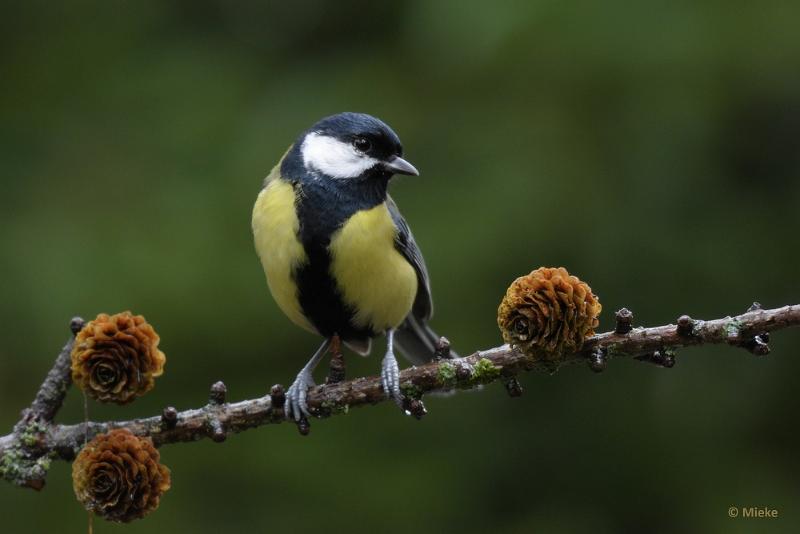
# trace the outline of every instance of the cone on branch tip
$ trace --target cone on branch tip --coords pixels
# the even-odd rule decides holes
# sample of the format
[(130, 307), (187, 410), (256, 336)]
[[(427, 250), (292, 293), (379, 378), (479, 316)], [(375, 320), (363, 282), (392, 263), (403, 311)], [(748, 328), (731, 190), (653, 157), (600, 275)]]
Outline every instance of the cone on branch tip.
[(107, 433), (98, 435), (87, 444), (78, 455), (72, 466), (73, 488), (77, 499), (86, 509), (107, 520), (124, 523), (144, 517), (158, 508), (161, 496), (171, 485), (169, 469), (160, 463), (160, 457), (150, 438), (138, 437), (127, 429), (114, 429)]
[(555, 268), (542, 267), (525, 276), (517, 278), (510, 286), (498, 309), (498, 323), (505, 342), (544, 363), (557, 365), (560, 357), (579, 350), (586, 338), (593, 335), (599, 323), (598, 319), (602, 306), (588, 285), (566, 271), (563, 267)]
[(87, 323), (76, 336), (71, 355), (71, 372), (74, 383), (89, 396), (101, 402), (128, 403), (152, 389), (156, 378), (162, 374), (166, 358), (163, 352), (158, 349), (160, 337), (142, 315), (133, 315), (127, 311), (113, 315), (101, 314), (94, 320)]

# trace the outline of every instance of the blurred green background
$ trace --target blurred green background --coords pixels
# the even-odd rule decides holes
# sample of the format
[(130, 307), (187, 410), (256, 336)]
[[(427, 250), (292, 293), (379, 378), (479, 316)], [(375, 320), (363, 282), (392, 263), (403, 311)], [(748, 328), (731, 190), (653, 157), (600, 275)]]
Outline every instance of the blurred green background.
[[(272, 301), (250, 239), (250, 211), (263, 178), (297, 134), (322, 116), (345, 110), (370, 112), (394, 126), (422, 177), (396, 179), (391, 191), (414, 230), (431, 272), (436, 308), (434, 324), (462, 353), (499, 344), (494, 311), (509, 282), (536, 267), (562, 265), (590, 283), (604, 305), (601, 330), (612, 327), (614, 309), (630, 306), (638, 324), (667, 324), (683, 313), (705, 319), (743, 312), (754, 299), (770, 307), (800, 302), (798, 283), (800, 208), (800, 5), (796, 1), (747, 3), (715, 2), (299, 2), (145, 1), (132, 2), (3, 2), (0, 14), (0, 325), (0, 428), (10, 430), (67, 338), (69, 317), (130, 309), (147, 317), (159, 330), (169, 363), (154, 392), (129, 407), (89, 405), (92, 419), (127, 418), (202, 405), (212, 382), (223, 379), (233, 400), (263, 395), (274, 382), (288, 384), (319, 341), (287, 322)], [(302, 439), (292, 425), (261, 427), (217, 444), (208, 441), (162, 448), (162, 459), (173, 471), (173, 485), (156, 514), (124, 527), (97, 520), (96, 532), (562, 532), (796, 532), (800, 522), (798, 330), (773, 335), (772, 355), (762, 360), (724, 346), (687, 349), (671, 371), (633, 361), (614, 361), (602, 376), (581, 367), (521, 377), (526, 395), (511, 400), (497, 383), (479, 393), (427, 400), (429, 414), (421, 423), (402, 416), (391, 402), (313, 424), (311, 436)], [(2, 532), (85, 532), (86, 514), (73, 498), (69, 464), (58, 462), (41, 494), (0, 483)], [(730, 505), (778, 508), (778, 520), (730, 520), (726, 511)], [(379, 355), (348, 359), (349, 376), (377, 374)], [(58, 420), (73, 423), (82, 419), (82, 397), (73, 389)]]

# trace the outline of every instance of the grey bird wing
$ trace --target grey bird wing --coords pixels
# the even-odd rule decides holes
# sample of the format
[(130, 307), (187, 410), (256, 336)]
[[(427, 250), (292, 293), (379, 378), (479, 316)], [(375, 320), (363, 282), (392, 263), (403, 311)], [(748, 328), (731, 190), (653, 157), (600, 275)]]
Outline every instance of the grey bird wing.
[(432, 360), (435, 354), (435, 347), (439, 337), (427, 324), (433, 313), (433, 307), (428, 272), (422, 255), (406, 222), (400, 213), (395, 203), (391, 197), (387, 197), (386, 203), (397, 230), (397, 235), (395, 239), (395, 247), (413, 267), (416, 273), (418, 282), (417, 293), (411, 311), (404, 321), (395, 332), (395, 344), (406, 359), (415, 364), (420, 364)]
[(402, 254), (415, 270), (418, 282), (418, 287), (411, 314), (425, 322), (431, 318), (433, 310), (429, 278), (424, 259), (407, 223), (400, 213), (396, 204), (391, 197), (388, 197), (386, 203), (394, 223), (397, 229), (397, 233), (394, 244), (396, 249)]

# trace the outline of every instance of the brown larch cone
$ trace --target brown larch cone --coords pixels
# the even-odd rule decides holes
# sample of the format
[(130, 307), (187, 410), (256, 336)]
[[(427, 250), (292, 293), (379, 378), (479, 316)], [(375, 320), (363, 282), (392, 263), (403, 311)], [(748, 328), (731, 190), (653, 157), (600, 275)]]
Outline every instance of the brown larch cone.
[(170, 470), (159, 462), (160, 457), (150, 438), (137, 437), (127, 429), (116, 429), (96, 436), (81, 450), (73, 464), (72, 472), (74, 492), (77, 498), (87, 509), (108, 520), (118, 522), (128, 522), (145, 516), (158, 508), (161, 495), (170, 488)]
[(545, 362), (557, 362), (562, 354), (566, 355), (579, 349), (586, 338), (594, 334), (594, 329), (598, 324), (598, 317), (602, 307), (588, 285), (566, 271), (563, 267), (555, 268), (540, 267), (527, 275), (516, 279), (509, 288), (498, 309), (498, 323), (505, 342)]
[(166, 358), (163, 352), (158, 349), (159, 336), (140, 314), (135, 316), (126, 311), (115, 315), (99, 314), (96, 319), (86, 324), (76, 337), (71, 356), (72, 379), (87, 395), (102, 402), (125, 404), (144, 394), (154, 387), (154, 379), (162, 374)]

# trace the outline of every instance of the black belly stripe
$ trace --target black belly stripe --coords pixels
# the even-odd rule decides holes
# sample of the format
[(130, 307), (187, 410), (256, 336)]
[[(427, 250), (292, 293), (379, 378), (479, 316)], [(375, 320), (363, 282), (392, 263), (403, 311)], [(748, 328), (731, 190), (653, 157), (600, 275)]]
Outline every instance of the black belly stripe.
[(299, 236), (309, 261), (295, 271), (294, 276), (299, 291), (298, 300), (304, 314), (323, 336), (328, 337), (337, 334), (345, 341), (365, 340), (376, 335), (370, 328), (358, 328), (353, 325), (354, 310), (344, 302), (333, 278), (330, 273), (332, 260), (329, 250), (331, 236), (356, 212), (374, 207), (386, 200), (386, 180), (373, 178), (368, 180), (303, 180), (294, 187), (302, 190), (298, 192), (296, 207), (300, 223)]
[(309, 262), (295, 272), (295, 278), (299, 291), (298, 299), (304, 314), (320, 333), (327, 338), (337, 333), (345, 340), (363, 339), (372, 336), (371, 332), (359, 331), (353, 327), (352, 322), (354, 311), (344, 303), (333, 279), (329, 274), (331, 259), (324, 246), (313, 245), (304, 243)]

